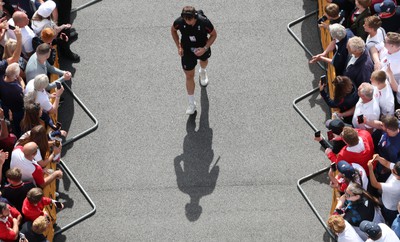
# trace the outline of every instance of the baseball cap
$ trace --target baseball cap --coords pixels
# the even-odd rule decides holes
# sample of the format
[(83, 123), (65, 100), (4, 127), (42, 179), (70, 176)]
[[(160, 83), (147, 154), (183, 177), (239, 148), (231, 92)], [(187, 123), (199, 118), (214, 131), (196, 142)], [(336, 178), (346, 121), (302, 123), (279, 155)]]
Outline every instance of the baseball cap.
[(340, 135), (343, 130), (343, 128), (345, 125), (343, 121), (339, 119), (328, 119), (325, 124), (328, 129), (331, 130), (332, 130), (333, 133), (337, 135)]
[(37, 11), (39, 15), (45, 18), (49, 17), (54, 9), (56, 8), (56, 3), (54, 1), (48, 0), (40, 5)]
[(341, 161), (339, 161), (337, 165), (337, 168), (340, 173), (344, 174), (345, 177), (350, 179), (354, 176), (355, 172), (355, 170), (353, 166), (347, 162), (343, 160)]
[(378, 236), (382, 231), (382, 230), (378, 224), (376, 223), (365, 220), (361, 222), (359, 227), (361, 231), (365, 232), (368, 236), (369, 238), (374, 239), (374, 240), (379, 238)]
[(380, 13), (392, 13), (394, 12), (396, 7), (393, 1), (391, 0), (386, 0), (381, 3), (378, 3), (374, 5), (374, 8), (375, 12)]

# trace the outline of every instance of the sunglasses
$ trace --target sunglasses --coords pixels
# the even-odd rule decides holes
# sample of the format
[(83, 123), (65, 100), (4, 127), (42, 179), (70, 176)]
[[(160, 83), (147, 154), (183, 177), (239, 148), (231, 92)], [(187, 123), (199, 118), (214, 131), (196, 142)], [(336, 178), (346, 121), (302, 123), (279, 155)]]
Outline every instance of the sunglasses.
[(182, 13), (181, 16), (183, 19), (188, 20), (192, 20), (194, 17), (194, 15), (190, 13)]

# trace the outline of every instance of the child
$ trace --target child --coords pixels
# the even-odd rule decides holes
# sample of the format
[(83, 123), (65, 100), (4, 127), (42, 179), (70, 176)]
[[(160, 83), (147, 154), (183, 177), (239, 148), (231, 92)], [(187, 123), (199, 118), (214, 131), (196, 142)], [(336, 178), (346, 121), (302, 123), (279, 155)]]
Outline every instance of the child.
[[(28, 193), (23, 203), (22, 212), (26, 221), (33, 221), (40, 216), (48, 216), (43, 210), (45, 206), (49, 205), (53, 203), (55, 204), (57, 201), (51, 199), (46, 197), (44, 197), (43, 190), (40, 188), (32, 188)], [(65, 207), (61, 203), (61, 208)]]

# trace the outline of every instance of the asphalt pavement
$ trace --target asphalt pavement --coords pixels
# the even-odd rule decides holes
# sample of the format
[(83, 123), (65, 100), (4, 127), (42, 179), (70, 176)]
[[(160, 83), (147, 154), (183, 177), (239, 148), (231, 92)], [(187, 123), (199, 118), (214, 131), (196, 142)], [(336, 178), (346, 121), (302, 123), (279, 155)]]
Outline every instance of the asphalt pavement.
[[(327, 234), (298, 191), (296, 184), (299, 179), (329, 165), (328, 161), (313, 138), (313, 131), (292, 107), (293, 100), (316, 87), (318, 78), (323, 72), (318, 66), (308, 64), (309, 57), (290, 35), (286, 29), (288, 23), (318, 8), (316, 0), (275, 1), (184, 1), (104, 0), (76, 12), (73, 24), (80, 36), (71, 46), (81, 57), (81, 62), (73, 64), (61, 59), (61, 68), (71, 70), (74, 76), (70, 85), (72, 89), (99, 122), (98, 130), (63, 148), (63, 160), (96, 205), (96, 213), (92, 216), (56, 236), (55, 241), (329, 241)], [(187, 104), (184, 76), (180, 64), (180, 59), (170, 33), (170, 27), (184, 5), (192, 5), (203, 11), (215, 26), (218, 36), (213, 46), (208, 71), (210, 82), (207, 88), (196, 87), (197, 114), (191, 117), (185, 115)], [(91, 211), (91, 207), (70, 177), (66, 176), (59, 184), (60, 198), (67, 206), (58, 215), (58, 226), (63, 227)], [(65, 92), (59, 118), (72, 137), (91, 127), (93, 122), (69, 94)], [(304, 184), (304, 189), (323, 218), (327, 219), (332, 196), (325, 173)], [(313, 95), (299, 102), (299, 107), (318, 128), (322, 129), (328, 110), (319, 96)], [(292, 28), (313, 54), (321, 51), (316, 21), (314, 16)], [(84, 0), (73, 1), (73, 7), (82, 6)]]

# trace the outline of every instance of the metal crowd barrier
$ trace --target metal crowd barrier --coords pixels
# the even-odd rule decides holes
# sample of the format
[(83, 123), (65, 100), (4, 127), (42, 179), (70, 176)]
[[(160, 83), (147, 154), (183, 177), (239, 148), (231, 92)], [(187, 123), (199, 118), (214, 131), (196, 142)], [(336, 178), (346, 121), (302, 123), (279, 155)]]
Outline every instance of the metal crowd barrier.
[[(54, 232), (54, 236), (61, 233), (74, 226), (95, 214), (96, 210), (96, 206), (87, 193), (73, 174), (66, 164), (61, 160), (60, 162), (61, 168), (65, 174), (67, 174), (79, 189), (81, 193), (86, 199), (92, 208), (92, 210), (75, 220)], [(71, 89), (68, 85), (63, 84), (64, 88), (71, 94), (73, 98), (90, 118), (94, 122), (93, 126), (77, 135), (63, 142), (63, 146), (67, 145), (67, 144), (75, 142), (80, 139), (86, 136), (94, 131), (98, 128), (98, 121), (89, 110), (78, 97)]]
[[(308, 197), (301, 185), (306, 182), (315, 177), (328, 171), (329, 167), (322, 169), (302, 178), (297, 181), (297, 187), (299, 191), (321, 224), (332, 239), (337, 240), (336, 236), (332, 232), (327, 226), (324, 219), (322, 218), (310, 199)], [(311, 52), (304, 44), (295, 34), (291, 29), (291, 27), (318, 13), (318, 10), (315, 10), (291, 22), (287, 26), (287, 30), (302, 48), (311, 56), (314, 56)], [(302, 100), (310, 96), (319, 90), (319, 87), (317, 87), (312, 90), (295, 99), (293, 102), (293, 106), (294, 108), (307, 124), (311, 127), (314, 132), (318, 130), (315, 126), (299, 108), (296, 104)], [(326, 68), (322, 64), (318, 62), (319, 67), (326, 72)]]

